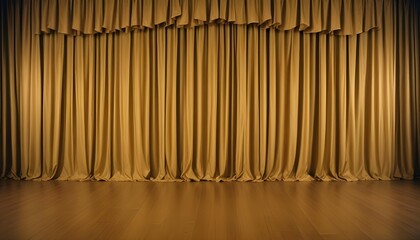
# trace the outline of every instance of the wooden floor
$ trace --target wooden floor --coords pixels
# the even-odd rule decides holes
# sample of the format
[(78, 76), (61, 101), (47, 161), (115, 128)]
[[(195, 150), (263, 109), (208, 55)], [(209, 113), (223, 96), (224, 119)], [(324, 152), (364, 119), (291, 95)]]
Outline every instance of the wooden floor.
[(230, 239), (420, 239), (420, 181), (372, 181), (350, 182), (274, 182), (252, 183), (231, 182), (227, 183), (202, 182), (188, 183), (124, 182), (69, 182), (61, 181), (39, 182), (3, 180), (0, 183), (0, 239)]

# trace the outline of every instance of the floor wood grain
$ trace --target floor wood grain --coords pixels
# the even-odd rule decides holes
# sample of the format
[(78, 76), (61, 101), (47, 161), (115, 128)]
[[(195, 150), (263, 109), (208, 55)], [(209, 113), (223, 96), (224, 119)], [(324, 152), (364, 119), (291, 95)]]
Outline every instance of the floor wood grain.
[(0, 184), (0, 239), (218, 239), (385, 239), (420, 239), (420, 181), (371, 181), (349, 182), (271, 182), (253, 183), (231, 182), (217, 183), (211, 182), (173, 183), (139, 182), (73, 182), (57, 181), (41, 182), (2, 180)]

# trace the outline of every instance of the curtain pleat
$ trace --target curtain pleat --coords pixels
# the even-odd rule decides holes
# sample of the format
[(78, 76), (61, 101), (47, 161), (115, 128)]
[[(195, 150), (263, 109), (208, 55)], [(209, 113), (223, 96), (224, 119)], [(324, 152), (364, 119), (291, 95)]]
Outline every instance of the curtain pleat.
[[(415, 164), (415, 176), (420, 176), (420, 140), (418, 136), (420, 136), (420, 96), (420, 83), (419, 83), (415, 81), (414, 86), (415, 84), (415, 91), (414, 95), (415, 101), (415, 105), (416, 107), (414, 111), (415, 117), (414, 117), (416, 125), (416, 131), (413, 133), (415, 134), (414, 138), (417, 146), (416, 145), (416, 150), (414, 154)], [(418, 45), (413, 47), (415, 48), (414, 52), (414, 61), (419, 62), (420, 60), (420, 48)], [(413, 15), (417, 16), (418, 12), (420, 8), (420, 3), (416, 1), (415, 11), (414, 9)], [(419, 29), (420, 27), (420, 18), (417, 18), (417, 22), (414, 22), (413, 27), (413, 29)], [(419, 68), (415, 68), (415, 76), (417, 80), (420, 75), (420, 70)], [(419, 32), (414, 30), (414, 37), (417, 41), (420, 39)]]
[(414, 65), (419, 61), (418, 31), (419, 27), (418, 22), (415, 17), (418, 15), (418, 3), (413, 4), (410, 2), (401, 2), (395, 9), (398, 20), (395, 24), (396, 33), (394, 41), (401, 48), (395, 53), (397, 58), (396, 65), (396, 75), (399, 81), (397, 81), (397, 89), (396, 93), (398, 98), (397, 105), (397, 112), (405, 118), (399, 118), (396, 126), (397, 130), (397, 140), (396, 144), (399, 145), (397, 153), (397, 157), (409, 160), (396, 165), (398, 176), (412, 175), (414, 170), (413, 165), (419, 162), (419, 150), (418, 146), (419, 136), (419, 130), (417, 126), (419, 120), (418, 115), (418, 96), (416, 91), (418, 83), (418, 67)]
[[(331, 1), (331, 5), (325, 6), (326, 1), (295, 1), (264, 1), (187, 1), (161, 1), (159, 6), (167, 6), (171, 11), (157, 14), (156, 1), (71, 1), (25, 1), (1, 2), (1, 28), (0, 177), (17, 179), (194, 181), (202, 180), (221, 181), (252, 181), (277, 180), (294, 181), (323, 180), (411, 179), (418, 173), (420, 155), (419, 24), (419, 4), (414, 1)], [(347, 15), (340, 15), (340, 22), (322, 21), (312, 25), (313, 19), (328, 19), (321, 13), (330, 7), (360, 13), (361, 9), (381, 9), (380, 19), (353, 20)], [(339, 25), (344, 21), (350, 25), (345, 34), (366, 30), (367, 21), (382, 26), (380, 30), (346, 36), (331, 34), (305, 34), (306, 31), (343, 30)], [(69, 15), (59, 13), (59, 17), (76, 19), (73, 15), (85, 16), (83, 21), (73, 22), (70, 28), (57, 18), (58, 10), (42, 15), (36, 15), (33, 9), (69, 9), (73, 9)], [(55, 32), (71, 33), (75, 29), (82, 33), (94, 33), (116, 29), (123, 30), (133, 21), (144, 30), (118, 31), (110, 34), (63, 34)], [(133, 9), (135, 5), (137, 16), (120, 14), (121, 9)], [(258, 25), (270, 24), (278, 20), (277, 27), (263, 28)], [(281, 22), (294, 16), (297, 25)], [(272, 11), (278, 9), (301, 9), (303, 16), (291, 10)], [(36, 34), (39, 26), (50, 34)], [(193, 28), (178, 28), (192, 24), (200, 25)], [(99, 6), (104, 11), (101, 17), (96, 10)], [(141, 11), (145, 5), (150, 11)], [(231, 23), (220, 24), (221, 19)], [(251, 5), (254, 13), (247, 11)], [(279, 12), (288, 17), (278, 17)]]
[(33, 6), (33, 14), (41, 18), (40, 24), (34, 31), (39, 34), (44, 33), (57, 32), (65, 34), (89, 34), (120, 31), (129, 31), (133, 29), (154, 28), (159, 25), (169, 26), (174, 25), (178, 27), (193, 27), (216, 22), (242, 25), (255, 24), (264, 28), (271, 27), (281, 30), (297, 29), (309, 33), (323, 32), (341, 35), (351, 35), (382, 28), (383, 0), (298, 0), (294, 1), (276, 0), (222, 0), (218, 1), (210, 0), (88, 0), (47, 0), (43, 1), (23, 2)]

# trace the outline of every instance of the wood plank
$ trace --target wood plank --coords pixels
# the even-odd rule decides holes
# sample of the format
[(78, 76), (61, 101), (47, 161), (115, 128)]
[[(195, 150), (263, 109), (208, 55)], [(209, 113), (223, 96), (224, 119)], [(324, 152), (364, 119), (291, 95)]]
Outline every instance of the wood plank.
[(199, 182), (177, 183), (137, 182), (79, 182), (53, 181), (45, 182), (0, 180), (0, 239), (196, 239), (367, 239), (420, 239), (420, 181), (370, 181), (348, 182), (267, 182), (255, 183), (233, 182)]

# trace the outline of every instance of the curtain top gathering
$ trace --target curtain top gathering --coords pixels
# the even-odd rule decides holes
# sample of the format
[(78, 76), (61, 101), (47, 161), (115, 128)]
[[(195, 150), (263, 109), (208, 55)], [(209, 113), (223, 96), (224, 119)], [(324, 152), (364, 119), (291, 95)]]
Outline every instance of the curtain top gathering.
[(354, 35), (374, 29), (381, 29), (384, 4), (392, 4), (392, 0), (35, 0), (23, 1), (23, 8), (32, 13), (28, 15), (35, 26), (35, 33), (40, 34), (55, 32), (66, 34), (85, 34), (106, 33), (118, 31), (130, 31), (136, 29), (140, 29), (171, 26), (182, 27), (193, 27), (211, 23), (222, 24), (255, 24), (264, 28), (275, 28), (279, 30), (297, 30), (309, 33), (325, 33), (339, 35)]

